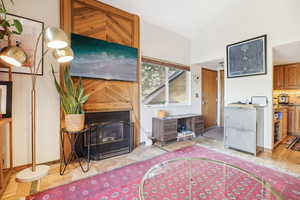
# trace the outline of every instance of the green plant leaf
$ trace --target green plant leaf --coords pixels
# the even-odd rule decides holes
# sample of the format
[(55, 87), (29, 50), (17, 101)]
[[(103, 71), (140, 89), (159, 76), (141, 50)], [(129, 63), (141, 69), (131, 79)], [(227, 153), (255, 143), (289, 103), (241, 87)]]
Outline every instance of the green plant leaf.
[(64, 77), (64, 85), (66, 89), (66, 91), (69, 95), (73, 95), (74, 93), (74, 84), (72, 79), (71, 78), (70, 74), (69, 67), (67, 67), (65, 68)]
[(86, 96), (85, 96), (80, 99), (80, 103), (82, 104), (86, 103), (89, 97), (87, 94)]
[(63, 78), (64, 87), (60, 86), (55, 76), (54, 70), (52, 64), (52, 74), (54, 78), (54, 83), (57, 90), (60, 96), (61, 101), (61, 105), (63, 109), (66, 114), (80, 114), (84, 113), (82, 107), (83, 109), (83, 105), (88, 99), (89, 95), (84, 95), (84, 88), (81, 80), (79, 80), (75, 85), (70, 75), (70, 70), (68, 66), (64, 71)]
[(11, 26), (9, 22), (8, 21), (8, 20), (3, 19), (0, 25), (4, 28), (6, 27), (10, 27)]
[(13, 31), (11, 32), (17, 35), (21, 35), (21, 33), (16, 31)]
[(23, 27), (20, 21), (16, 19), (13, 20), (14, 24), (14, 25), (18, 33), (21, 34), (23, 31)]

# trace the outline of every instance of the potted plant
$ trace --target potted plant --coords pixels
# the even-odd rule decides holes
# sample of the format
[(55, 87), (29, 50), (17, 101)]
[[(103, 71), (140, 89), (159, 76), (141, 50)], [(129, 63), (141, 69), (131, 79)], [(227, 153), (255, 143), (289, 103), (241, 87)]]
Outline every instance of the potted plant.
[[(11, 20), (7, 19), (7, 11), (3, 0), (1, 0), (0, 3), (0, 39), (5, 39), (5, 37), (8, 41), (10, 43), (10, 36), (14, 34), (19, 35), (22, 33), (23, 29), (22, 25), (20, 21), (16, 19)], [(10, 0), (11, 3), (13, 3), (13, 0)], [(12, 44), (8, 44), (10, 45)]]
[(64, 87), (60, 86), (55, 76), (53, 68), (52, 69), (52, 73), (53, 75), (56, 88), (60, 96), (62, 108), (63, 108), (65, 115), (65, 127), (67, 131), (74, 132), (82, 130), (84, 127), (84, 121), (85, 117), (84, 114), (83, 105), (88, 99), (89, 95), (84, 95), (84, 90), (81, 79), (80, 78), (78, 82), (74, 83), (71, 77), (69, 67), (66, 67), (64, 71), (63, 78), (63, 83)]

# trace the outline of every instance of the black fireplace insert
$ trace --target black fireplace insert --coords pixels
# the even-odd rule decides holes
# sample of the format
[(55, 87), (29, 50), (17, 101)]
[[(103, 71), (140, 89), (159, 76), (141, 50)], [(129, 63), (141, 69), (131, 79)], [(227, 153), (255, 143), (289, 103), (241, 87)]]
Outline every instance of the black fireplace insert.
[(90, 148), (91, 156), (90, 154), (92, 160), (99, 160), (128, 153), (132, 151), (133, 141), (133, 124), (130, 119), (130, 111), (120, 111), (116, 112), (98, 112), (86, 113), (86, 124), (90, 126), (91, 136), (89, 139), (88, 134), (82, 139), (82, 143), (84, 151), (87, 151), (87, 143), (90, 138), (91, 140), (91, 150)]

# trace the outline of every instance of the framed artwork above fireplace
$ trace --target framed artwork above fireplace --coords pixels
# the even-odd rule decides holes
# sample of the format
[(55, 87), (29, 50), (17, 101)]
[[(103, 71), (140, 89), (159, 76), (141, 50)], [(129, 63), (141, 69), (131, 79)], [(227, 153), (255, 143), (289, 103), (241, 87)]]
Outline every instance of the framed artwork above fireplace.
[(72, 76), (88, 78), (111, 80), (130, 81), (135, 82), (137, 79), (138, 51), (137, 48), (134, 48), (89, 37), (84, 36), (76, 34), (71, 35), (72, 44), (72, 48), (74, 51), (75, 58), (72, 62), (70, 71)]

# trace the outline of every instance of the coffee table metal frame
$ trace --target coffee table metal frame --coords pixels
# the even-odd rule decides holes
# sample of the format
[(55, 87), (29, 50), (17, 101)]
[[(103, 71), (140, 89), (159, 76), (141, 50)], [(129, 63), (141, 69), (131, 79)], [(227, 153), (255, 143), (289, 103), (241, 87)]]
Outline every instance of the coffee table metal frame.
[(168, 165), (169, 164), (174, 163), (180, 161), (186, 161), (190, 164), (189, 169), (189, 177), (190, 181), (189, 190), (189, 199), (191, 200), (192, 198), (192, 171), (191, 162), (197, 160), (199, 160), (225, 166), (230, 168), (235, 169), (247, 175), (258, 182), (258, 183), (262, 184), (264, 188), (270, 192), (276, 199), (277, 200), (283, 200), (283, 198), (281, 194), (267, 182), (261, 178), (243, 169), (227, 163), (226, 162), (204, 158), (190, 157), (192, 158), (178, 158), (165, 161), (161, 163), (155, 165), (148, 170), (142, 179), (139, 186), (139, 196), (140, 200), (146, 200), (144, 196), (144, 186), (145, 182), (154, 171), (158, 170), (163, 167)]

